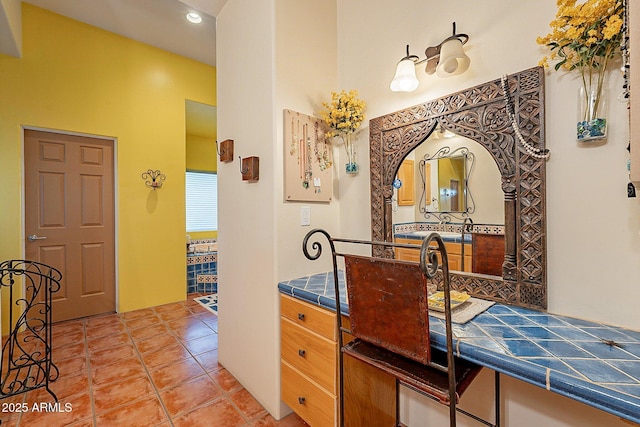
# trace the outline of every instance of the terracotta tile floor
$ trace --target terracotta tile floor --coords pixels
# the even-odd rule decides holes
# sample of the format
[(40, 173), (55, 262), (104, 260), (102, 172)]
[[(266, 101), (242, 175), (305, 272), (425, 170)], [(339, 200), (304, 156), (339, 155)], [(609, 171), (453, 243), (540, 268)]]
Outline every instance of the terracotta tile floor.
[[(177, 427), (218, 426), (224, 427), (245, 426), (280, 426), (287, 427), (308, 426), (294, 414), (276, 422), (239, 382), (218, 363), (217, 317), (192, 300), (196, 295), (190, 295), (187, 301), (130, 312), (93, 317), (54, 324), (52, 330), (53, 358), (61, 376), (50, 386), (61, 402), (59, 412), (33, 411), (34, 403), (53, 402), (52, 398), (43, 388), (0, 401), (0, 418), (2, 427), (71, 426)], [(29, 409), (24, 412), (15, 412), (20, 407)]]

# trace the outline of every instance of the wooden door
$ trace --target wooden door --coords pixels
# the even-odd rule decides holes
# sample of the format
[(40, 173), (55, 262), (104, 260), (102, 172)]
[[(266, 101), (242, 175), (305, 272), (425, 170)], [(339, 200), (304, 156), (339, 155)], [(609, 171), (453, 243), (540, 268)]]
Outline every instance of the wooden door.
[(53, 295), (52, 309), (53, 321), (59, 321), (115, 311), (115, 236), (114, 213), (114, 152), (113, 141), (101, 139), (27, 130), (25, 136), (25, 253), (27, 259), (41, 262), (58, 268), (62, 273), (61, 289)]
[(456, 212), (460, 211), (460, 207), (459, 200), (461, 195), (459, 193), (459, 181), (455, 180), (450, 180), (450, 204), (451, 202), (450, 209), (452, 212)]

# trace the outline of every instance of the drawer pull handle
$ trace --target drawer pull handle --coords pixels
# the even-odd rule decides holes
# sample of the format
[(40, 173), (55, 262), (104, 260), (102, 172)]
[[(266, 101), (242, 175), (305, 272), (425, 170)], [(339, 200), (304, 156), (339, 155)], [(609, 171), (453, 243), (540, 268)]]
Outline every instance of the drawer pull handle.
[(298, 313), (298, 319), (302, 321), (306, 320), (305, 319), (305, 314), (303, 313)]
[(304, 358), (306, 355), (306, 351), (302, 349), (300, 349), (299, 348), (298, 353), (299, 356)]
[(304, 398), (306, 397), (298, 397), (298, 402), (301, 406), (302, 405), (304, 404), (306, 399)]

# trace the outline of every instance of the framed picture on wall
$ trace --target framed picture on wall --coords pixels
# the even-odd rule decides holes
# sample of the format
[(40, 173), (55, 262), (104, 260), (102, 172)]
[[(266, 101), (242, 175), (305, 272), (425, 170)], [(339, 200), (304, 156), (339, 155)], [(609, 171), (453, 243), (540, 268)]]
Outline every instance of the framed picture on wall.
[(318, 118), (290, 110), (284, 110), (284, 181), (285, 201), (331, 202), (333, 195), (333, 157), (332, 148), (329, 139), (325, 137), (325, 132), (322, 120)]

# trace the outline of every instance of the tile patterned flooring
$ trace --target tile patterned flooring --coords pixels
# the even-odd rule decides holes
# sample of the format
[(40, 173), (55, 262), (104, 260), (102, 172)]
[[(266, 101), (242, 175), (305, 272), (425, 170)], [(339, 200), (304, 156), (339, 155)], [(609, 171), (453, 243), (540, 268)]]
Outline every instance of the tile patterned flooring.
[[(52, 337), (54, 362), (60, 371), (60, 377), (50, 386), (61, 402), (59, 412), (33, 411), (34, 403), (53, 402), (52, 397), (43, 388), (0, 401), (0, 419), (2, 427), (72, 426), (145, 427), (157, 426), (258, 427), (264, 426), (301, 427), (308, 425), (293, 413), (279, 421), (274, 420), (267, 412), (235, 378), (218, 363), (217, 317), (193, 300), (194, 294), (190, 294), (187, 301), (119, 314), (92, 317), (64, 322), (53, 325)], [(24, 412), (8, 411), (22, 407), (28, 409)]]

